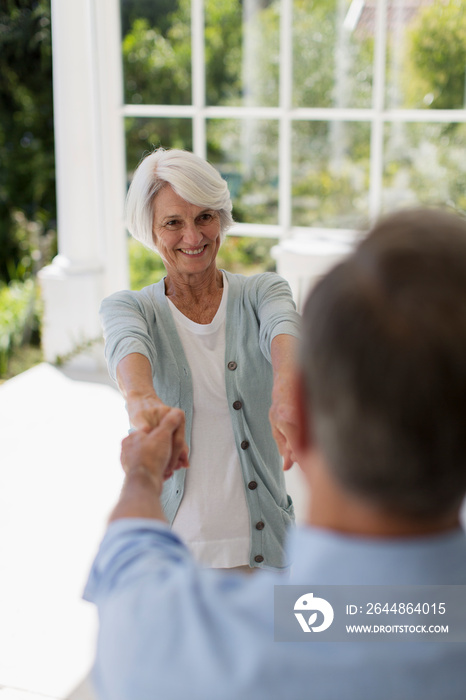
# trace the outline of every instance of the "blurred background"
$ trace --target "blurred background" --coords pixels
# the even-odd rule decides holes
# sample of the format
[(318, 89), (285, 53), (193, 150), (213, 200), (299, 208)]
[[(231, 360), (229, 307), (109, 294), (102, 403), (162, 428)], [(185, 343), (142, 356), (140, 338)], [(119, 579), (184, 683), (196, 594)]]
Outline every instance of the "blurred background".
[[(220, 253), (222, 267), (248, 273), (276, 269), (287, 250), (308, 252), (309, 242), (331, 239), (344, 242), (380, 212), (417, 203), (442, 204), (463, 211), (466, 203), (466, 1), (458, 0), (190, 0), (112, 0), (51, 3), (47, 0), (2, 0), (0, 12), (0, 378), (4, 379), (43, 359), (40, 337), (66, 322), (53, 308), (44, 332), (43, 305), (36, 281), (40, 270), (52, 264), (52, 272), (44, 274), (46, 288), (59, 259), (61, 272), (86, 259), (89, 269), (104, 269), (101, 296), (127, 285), (137, 289), (160, 278), (164, 271), (160, 260), (127, 237), (121, 222), (122, 199), (131, 175), (143, 155), (157, 146), (187, 148), (207, 157), (227, 180), (233, 197), (236, 226)], [(77, 188), (78, 209), (85, 210), (97, 187), (107, 186), (109, 203), (116, 215), (103, 245), (91, 242), (86, 256), (70, 248), (67, 218), (71, 214), (66, 192), (70, 172), (86, 166), (72, 158), (73, 143), (88, 152), (97, 184), (87, 177), (88, 192)], [(52, 341), (45, 358), (60, 363), (96, 339), (84, 326), (64, 343)], [(59, 127), (73, 93), (83, 122)], [(107, 132), (112, 134), (113, 163), (91, 140), (103, 141)], [(86, 142), (86, 99), (92, 102), (93, 135)], [(111, 264), (113, 280), (104, 280), (109, 253), (119, 246), (122, 251)], [(86, 214), (100, 230), (92, 238), (102, 238), (102, 214)], [(78, 21), (86, 23), (78, 50), (73, 41)], [(57, 192), (62, 191), (63, 213), (57, 212)], [(88, 85), (83, 87), (73, 76), (78, 73)]]

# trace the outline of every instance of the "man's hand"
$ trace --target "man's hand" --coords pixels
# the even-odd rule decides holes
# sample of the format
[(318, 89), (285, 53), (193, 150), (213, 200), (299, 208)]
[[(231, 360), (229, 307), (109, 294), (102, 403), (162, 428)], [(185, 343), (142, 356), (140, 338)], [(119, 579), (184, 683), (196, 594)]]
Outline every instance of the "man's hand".
[[(127, 397), (127, 409), (131, 424), (136, 429), (148, 432), (160, 425), (164, 418), (172, 411), (177, 409), (173, 409), (162, 402), (155, 394), (155, 391), (144, 395), (129, 394)], [(172, 451), (170, 459), (170, 468), (172, 472), (180, 467), (189, 467), (188, 456), (188, 448), (185, 439), (185, 422), (183, 413), (183, 421), (181, 421), (178, 428), (174, 431), (172, 439)]]
[(174, 470), (177, 466), (173, 467), (173, 454), (174, 436), (179, 429), (184, 430), (184, 412), (179, 409), (170, 409), (162, 418), (156, 428), (147, 428), (131, 433), (122, 442), (121, 461), (126, 477), (119, 499), (110, 516), (109, 522), (124, 518), (147, 518), (166, 521), (165, 515), (160, 500), (164, 480), (172, 476)]
[(125, 473), (129, 475), (135, 470), (142, 468), (151, 474), (160, 484), (160, 492), (164, 480), (170, 478), (175, 470), (183, 466), (180, 459), (172, 459), (177, 448), (176, 435), (181, 433), (184, 441), (185, 414), (181, 409), (167, 409), (159, 419), (157, 427), (151, 428), (147, 426), (128, 435), (122, 442), (121, 461)]

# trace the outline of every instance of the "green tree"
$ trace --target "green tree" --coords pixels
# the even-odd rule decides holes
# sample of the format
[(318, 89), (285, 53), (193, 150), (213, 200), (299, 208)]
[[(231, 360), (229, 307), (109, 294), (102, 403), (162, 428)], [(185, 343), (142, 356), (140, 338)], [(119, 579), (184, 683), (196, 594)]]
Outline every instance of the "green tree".
[(418, 100), (433, 109), (454, 109), (463, 108), (466, 104), (466, 2), (462, 0), (442, 0), (424, 8), (419, 12), (410, 29), (410, 60), (415, 70), (414, 83), (418, 92)]
[(13, 278), (26, 278), (39, 261), (44, 242), (55, 234), (44, 235), (55, 228), (56, 213), (53, 124), (50, 0), (3, 0), (0, 11), (0, 142), (0, 280), (8, 281)]
[(150, 26), (157, 26), (164, 32), (168, 27), (169, 17), (177, 7), (178, 3), (177, 0), (120, 0), (122, 33), (123, 37), (130, 32), (133, 24), (136, 19), (143, 18), (147, 19)]

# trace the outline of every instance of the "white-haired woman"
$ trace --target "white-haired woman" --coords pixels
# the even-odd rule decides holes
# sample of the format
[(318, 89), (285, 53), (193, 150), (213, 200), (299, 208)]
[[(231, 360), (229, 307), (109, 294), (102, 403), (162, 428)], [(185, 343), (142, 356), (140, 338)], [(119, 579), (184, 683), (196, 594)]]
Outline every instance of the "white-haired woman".
[(186, 431), (175, 436), (174, 455), (162, 497), (165, 515), (173, 531), (182, 537), (199, 561), (213, 568), (250, 568), (286, 569), (290, 563), (284, 560), (284, 542), (288, 527), (294, 518), (292, 502), (286, 492), (283, 471), (293, 464), (286, 437), (293, 424), (291, 395), (295, 343), (299, 328), (299, 319), (287, 283), (273, 272), (247, 277), (218, 270), (215, 259), (226, 231), (232, 223), (231, 200), (226, 183), (211, 165), (188, 151), (158, 149), (145, 158), (136, 170), (127, 196), (126, 211), (127, 227), (134, 237), (161, 256), (167, 273), (164, 279), (139, 291), (122, 291), (105, 299), (101, 308), (109, 370), (125, 398), (131, 425), (138, 429), (156, 426), (169, 407), (182, 407), (186, 417)]

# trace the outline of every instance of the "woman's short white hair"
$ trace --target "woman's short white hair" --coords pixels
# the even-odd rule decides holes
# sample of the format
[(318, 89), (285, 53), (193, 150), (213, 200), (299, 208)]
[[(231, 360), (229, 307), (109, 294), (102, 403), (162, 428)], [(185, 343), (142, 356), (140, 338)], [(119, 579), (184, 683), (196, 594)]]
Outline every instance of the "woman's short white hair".
[(227, 184), (216, 169), (206, 161), (193, 153), (183, 150), (158, 148), (142, 160), (135, 172), (126, 199), (126, 225), (131, 235), (150, 249), (156, 250), (153, 238), (154, 199), (159, 191), (168, 183), (178, 195), (191, 204), (217, 211), (220, 219), (220, 235), (223, 242), (227, 230), (233, 224), (231, 199)]

